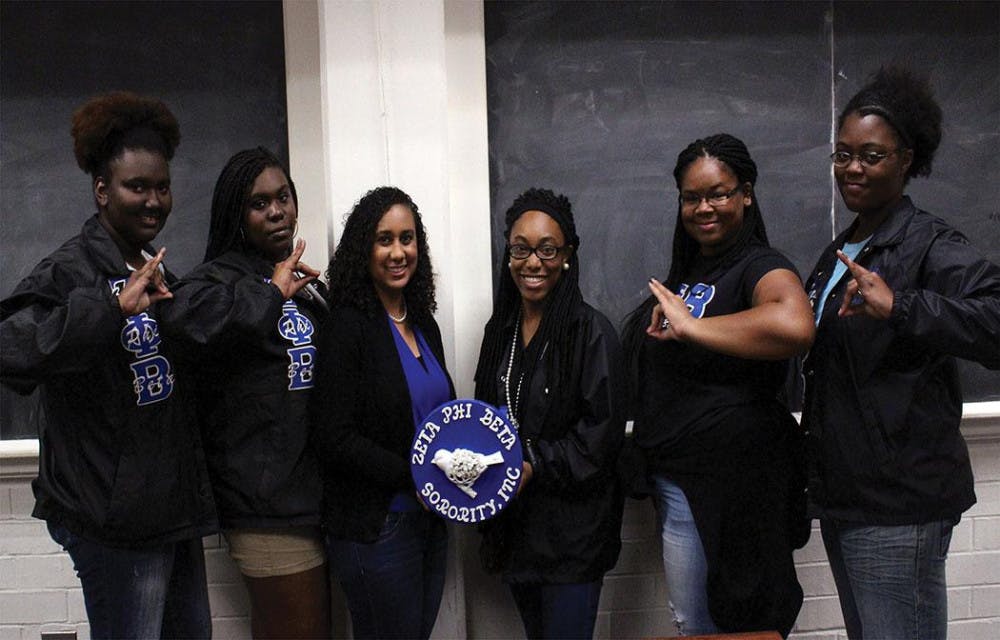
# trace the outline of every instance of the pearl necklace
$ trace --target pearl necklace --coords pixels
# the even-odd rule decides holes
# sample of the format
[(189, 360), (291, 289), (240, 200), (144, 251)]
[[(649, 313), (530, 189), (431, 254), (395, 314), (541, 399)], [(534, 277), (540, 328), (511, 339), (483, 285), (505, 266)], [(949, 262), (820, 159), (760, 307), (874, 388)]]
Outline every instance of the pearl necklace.
[(387, 315), (396, 323), (400, 324), (406, 321), (408, 310), (404, 302), (404, 307), (402, 315), (399, 317), (394, 316), (393, 314), (386, 309)]
[(508, 409), (508, 418), (515, 430), (519, 430), (519, 425), (517, 420), (515, 414), (519, 405), (519, 399), (525, 372), (523, 365), (513, 399), (511, 398), (510, 387), (510, 381), (516, 348), (516, 345), (519, 338), (519, 331), (521, 320), (521, 315), (519, 310), (516, 322), (510, 353), (506, 374), (504, 378), (505, 391)]

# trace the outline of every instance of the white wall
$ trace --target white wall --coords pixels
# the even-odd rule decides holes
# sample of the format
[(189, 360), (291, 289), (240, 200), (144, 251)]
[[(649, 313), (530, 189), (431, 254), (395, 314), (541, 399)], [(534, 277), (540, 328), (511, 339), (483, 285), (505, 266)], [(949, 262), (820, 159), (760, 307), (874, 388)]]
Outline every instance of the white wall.
[[(391, 183), (410, 193), (421, 209), (428, 231), (438, 284), (439, 319), (445, 342), (447, 360), (460, 394), (471, 394), (475, 360), (491, 300), (490, 231), (483, 11), (481, 3), (469, 0), (380, 0), (368, 2), (285, 0), (291, 171), (298, 185), (301, 215), (300, 234), (308, 240), (307, 261), (322, 270), (351, 205), (369, 188)], [(29, 486), (38, 453), (29, 442), (19, 454), (9, 445), (0, 465), (0, 640), (38, 639), (42, 630), (76, 629), (88, 637), (82, 597), (68, 557), (48, 538), (44, 524), (29, 517), (33, 501)], [(949, 561), (950, 631), (952, 638), (1000, 638), (1000, 408), (996, 402), (962, 424), (970, 443), (979, 501), (956, 528)], [(621, 560), (605, 581), (596, 634), (600, 638), (668, 635), (672, 632), (651, 504), (630, 501), (626, 513)], [(448, 582), (435, 637), (520, 637), (521, 627), (505, 589), (478, 569), (477, 533), (453, 528)], [(797, 557), (797, 567), (807, 598), (795, 630), (795, 638), (844, 638), (835, 591), (817, 531)], [(211, 599), (217, 638), (248, 638), (247, 601), (237, 572), (214, 536), (206, 539)]]
[[(38, 640), (41, 631), (78, 630), (80, 639), (89, 637), (80, 587), (67, 555), (47, 536), (44, 523), (30, 517), (33, 500), (29, 483), (35, 472), (35, 457), (30, 453), (22, 459), (5, 458), (0, 469), (0, 640)], [(950, 635), (951, 639), (990, 640), (1000, 637), (1000, 420), (969, 421), (965, 429), (969, 438), (979, 502), (963, 518), (954, 533), (948, 564)], [(651, 503), (629, 501), (622, 533), (624, 546), (617, 567), (606, 577), (595, 637), (600, 638), (652, 637), (672, 633)], [(496, 638), (523, 637), (510, 600), (496, 580), (477, 571), (476, 533), (461, 532), (461, 556), (453, 552), (449, 591), (434, 634), (438, 638)], [(843, 639), (842, 621), (832, 580), (817, 530), (807, 546), (796, 554), (798, 575), (807, 596), (792, 638), (814, 640)], [(215, 639), (249, 638), (247, 598), (238, 574), (215, 535), (205, 539)], [(453, 575), (457, 564), (466, 568), (463, 582)]]

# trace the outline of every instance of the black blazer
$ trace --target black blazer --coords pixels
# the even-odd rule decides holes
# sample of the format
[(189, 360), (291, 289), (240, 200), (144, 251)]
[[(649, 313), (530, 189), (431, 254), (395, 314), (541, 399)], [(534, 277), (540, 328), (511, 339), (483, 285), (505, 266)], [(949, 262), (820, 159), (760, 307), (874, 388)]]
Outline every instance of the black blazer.
[[(409, 390), (388, 321), (383, 313), (373, 320), (354, 307), (336, 306), (324, 326), (318, 341), (318, 360), (311, 411), (312, 439), (320, 465), (323, 482), (322, 522), (327, 532), (337, 538), (362, 542), (376, 541), (394, 493), (416, 491), (410, 474), (409, 453), (415, 434)], [(440, 330), (432, 319), (419, 327), (447, 377)], [(448, 375), (450, 396), (454, 397), (453, 383)]]

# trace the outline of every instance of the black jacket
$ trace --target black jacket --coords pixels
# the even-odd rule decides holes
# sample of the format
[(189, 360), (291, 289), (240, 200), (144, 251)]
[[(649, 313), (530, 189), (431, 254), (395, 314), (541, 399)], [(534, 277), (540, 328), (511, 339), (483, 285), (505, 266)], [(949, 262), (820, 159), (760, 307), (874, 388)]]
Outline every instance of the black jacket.
[[(849, 275), (836, 285), (825, 305), (814, 344), (802, 366), (807, 388), (803, 413), (808, 455), (810, 513), (816, 517), (879, 525), (913, 524), (958, 516), (976, 501), (968, 452), (959, 430), (962, 399), (955, 357), (969, 359), (991, 368), (1000, 368), (1000, 268), (982, 257), (961, 234), (936, 217), (914, 207), (905, 197), (858, 255), (856, 262), (869, 270), (877, 270), (896, 295), (888, 322), (862, 316), (843, 318), (836, 316)], [(836, 251), (853, 232), (853, 224), (825, 250), (806, 286), (812, 300), (823, 291), (833, 269)]]
[[(176, 351), (170, 341), (160, 339), (154, 308), (125, 320), (113, 303), (112, 287), (121, 287), (129, 276), (122, 254), (95, 215), (84, 224), (81, 232), (41, 262), (0, 305), (0, 370), (3, 383), (24, 394), (39, 386), (44, 423), (40, 433), (39, 475), (32, 485), (37, 500), (33, 515), (63, 526), (86, 539), (113, 547), (147, 547), (165, 542), (199, 537), (217, 530), (217, 521), (195, 417), (192, 377), (177, 372)], [(166, 272), (167, 283), (175, 279)]]
[(317, 466), (308, 442), (307, 411), (316, 356), (315, 338), (325, 315), (325, 305), (305, 289), (286, 302), (277, 287), (269, 282), (274, 266), (263, 259), (232, 251), (194, 269), (174, 289), (174, 300), (161, 311), (163, 331), (183, 344), (191, 358), (198, 358), (200, 394), (199, 409), (211, 477), (222, 525), (226, 528), (270, 528), (319, 524), (320, 488)]
[[(415, 434), (409, 388), (387, 318), (381, 313), (374, 320), (352, 306), (336, 306), (318, 339), (321, 356), (317, 370), (312, 416), (313, 439), (323, 475), (323, 526), (335, 538), (368, 543), (376, 540), (386, 517), (393, 495), (399, 492), (416, 493), (410, 470), (409, 453)], [(440, 330), (432, 318), (419, 326), (428, 344), (447, 376)], [(450, 395), (455, 396), (449, 375)]]
[[(575, 336), (570, 370), (572, 395), (562, 397), (549, 388), (557, 373), (542, 367), (533, 374), (530, 388), (521, 391), (520, 438), (532, 440), (542, 461), (531, 481), (497, 518), (486, 524), (481, 554), (491, 570), (501, 570), (505, 581), (515, 583), (565, 583), (588, 582), (601, 578), (617, 561), (621, 544), (620, 532), (624, 499), (614, 466), (624, 438), (626, 401), (623, 355), (617, 333), (604, 316), (583, 302), (566, 330)], [(505, 362), (496, 373), (497, 397), (504, 397)], [(560, 367), (561, 354), (553, 352), (552, 367)]]

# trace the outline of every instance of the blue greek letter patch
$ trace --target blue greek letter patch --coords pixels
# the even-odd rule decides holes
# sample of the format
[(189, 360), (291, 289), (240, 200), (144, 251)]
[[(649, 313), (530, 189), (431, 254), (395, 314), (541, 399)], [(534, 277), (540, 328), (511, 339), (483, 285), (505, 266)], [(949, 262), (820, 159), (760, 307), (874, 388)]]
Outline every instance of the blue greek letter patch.
[(278, 322), (278, 332), (281, 337), (291, 343), (292, 347), (286, 350), (289, 359), (288, 372), (289, 384), (287, 389), (295, 391), (312, 388), (316, 351), (311, 339), (314, 332), (314, 327), (310, 319), (305, 315), (300, 313), (294, 300), (290, 299), (282, 304), (282, 315)]
[(714, 297), (716, 290), (715, 285), (707, 285), (702, 283), (698, 283), (692, 286), (685, 284), (681, 285), (678, 294), (686, 303), (689, 310), (694, 318), (701, 318), (704, 316), (707, 307)]
[[(158, 352), (161, 341), (156, 320), (145, 312), (128, 317), (120, 334), (120, 343), (136, 360), (129, 365), (133, 378), (133, 390), (136, 395), (136, 406), (149, 405), (166, 399), (171, 395), (175, 380), (169, 361)], [(113, 295), (119, 295), (127, 281), (124, 277), (108, 281)]]

